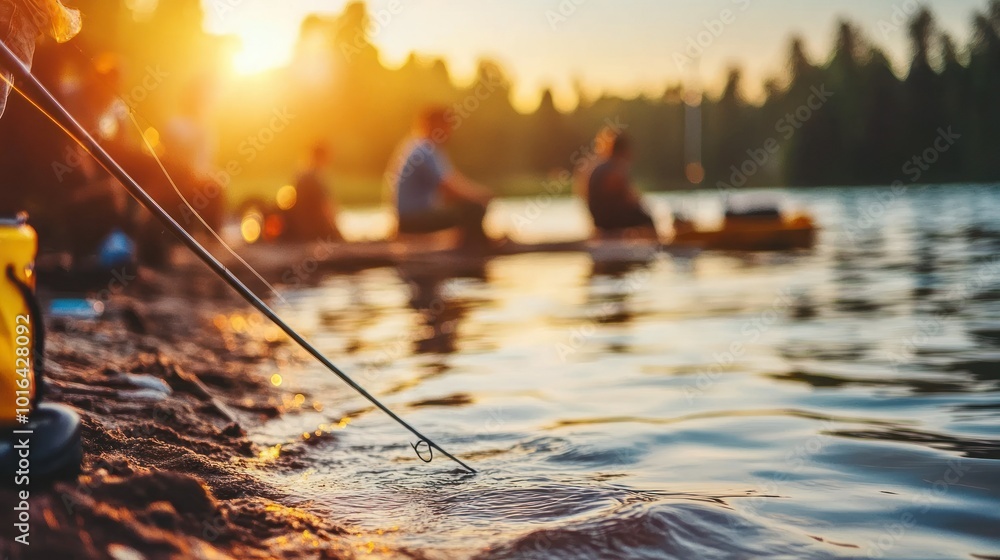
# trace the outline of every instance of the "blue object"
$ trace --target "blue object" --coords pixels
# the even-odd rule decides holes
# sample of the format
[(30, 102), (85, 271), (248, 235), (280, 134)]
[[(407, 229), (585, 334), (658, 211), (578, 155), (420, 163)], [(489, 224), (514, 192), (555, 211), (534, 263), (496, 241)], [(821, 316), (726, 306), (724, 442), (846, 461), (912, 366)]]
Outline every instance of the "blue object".
[(133, 240), (121, 230), (116, 228), (108, 236), (101, 245), (98, 255), (99, 264), (103, 267), (109, 269), (129, 264), (135, 261), (136, 255), (136, 246)]
[(98, 319), (103, 315), (104, 309), (104, 304), (99, 301), (87, 299), (81, 299), (67, 298), (65, 299), (55, 299), (50, 303), (48, 316), (53, 317), (83, 319)]

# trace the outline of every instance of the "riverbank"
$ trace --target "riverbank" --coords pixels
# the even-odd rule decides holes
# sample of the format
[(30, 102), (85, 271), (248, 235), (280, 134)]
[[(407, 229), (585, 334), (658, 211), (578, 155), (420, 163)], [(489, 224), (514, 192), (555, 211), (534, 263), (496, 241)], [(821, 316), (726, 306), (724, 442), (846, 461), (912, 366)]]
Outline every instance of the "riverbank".
[[(343, 558), (353, 556), (343, 538), (347, 531), (332, 522), (282, 504), (283, 492), (261, 481), (262, 469), (299, 470), (295, 450), (260, 449), (248, 439), (244, 428), (284, 413), (293, 396), (284, 394), (256, 370), (284, 349), (284, 338), (263, 341), (245, 323), (249, 308), (198, 265), (164, 273), (125, 271), (128, 288), (107, 298), (105, 316), (99, 320), (48, 319), (48, 401), (69, 405), (81, 416), (84, 456), (81, 475), (74, 480), (32, 490), (30, 546), (13, 542), (11, 521), (1, 524), (0, 557), (13, 560), (33, 558), (115, 559), (264, 558)], [(14, 491), (0, 487), (0, 504), (16, 504)]]

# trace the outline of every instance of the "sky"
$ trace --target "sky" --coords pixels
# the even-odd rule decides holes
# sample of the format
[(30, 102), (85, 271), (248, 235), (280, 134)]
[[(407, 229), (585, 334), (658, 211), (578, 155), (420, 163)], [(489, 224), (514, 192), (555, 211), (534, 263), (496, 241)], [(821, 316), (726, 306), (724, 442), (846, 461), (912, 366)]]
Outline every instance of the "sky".
[[(901, 71), (909, 51), (905, 28), (897, 14), (912, 10), (917, 1), (913, 0), (371, 0), (367, 2), (374, 19), (369, 40), (378, 46), (386, 65), (400, 65), (411, 52), (445, 58), (456, 81), (471, 80), (478, 60), (486, 57), (499, 61), (515, 81), (514, 100), (517, 107), (527, 111), (537, 105), (542, 89), (552, 88), (558, 106), (567, 110), (577, 103), (573, 83), (580, 83), (589, 96), (607, 92), (628, 96), (644, 93), (659, 95), (670, 82), (701, 80), (710, 92), (720, 87), (727, 68), (737, 63), (745, 70), (747, 92), (756, 96), (764, 79), (780, 73), (786, 60), (789, 38), (794, 32), (802, 35), (815, 62), (829, 54), (838, 17), (847, 15), (871, 40), (887, 49)], [(302, 19), (311, 13), (340, 14), (348, 0), (205, 0), (206, 28), (211, 33), (239, 35), (244, 51), (235, 58), (238, 71), (250, 72), (287, 63)], [(922, 0), (934, 11), (940, 28), (966, 43), (974, 10), (984, 8), (987, 0)], [(687, 63), (700, 56), (700, 64)]]

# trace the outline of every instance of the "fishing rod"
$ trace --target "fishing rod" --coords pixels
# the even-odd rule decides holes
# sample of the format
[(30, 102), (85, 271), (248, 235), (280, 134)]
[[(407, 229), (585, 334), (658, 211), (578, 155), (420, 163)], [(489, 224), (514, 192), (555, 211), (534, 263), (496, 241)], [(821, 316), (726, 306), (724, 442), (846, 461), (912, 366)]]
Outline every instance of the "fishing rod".
[[(190, 250), (252, 306), (265, 316), (303, 349), (362, 396), (419, 439), (418, 443), (411, 444), (421, 461), (431, 462), (435, 449), (471, 473), (478, 472), (438, 445), (400, 417), (345, 373), (282, 319), (259, 297), (254, 293), (169, 215), (104, 149), (77, 121), (72, 115), (31, 72), (29, 68), (14, 54), (4, 42), (0, 40), (0, 66), (9, 71), (16, 80), (23, 83), (31, 93), (23, 91), (21, 87), (0, 72), (0, 77), (10, 83), (12, 89), (16, 91), (64, 131), (67, 135), (81, 146), (110, 174), (122, 184), (129, 194), (150, 212)], [(427, 445), (431, 457), (424, 459), (419, 450), (421, 444)]]

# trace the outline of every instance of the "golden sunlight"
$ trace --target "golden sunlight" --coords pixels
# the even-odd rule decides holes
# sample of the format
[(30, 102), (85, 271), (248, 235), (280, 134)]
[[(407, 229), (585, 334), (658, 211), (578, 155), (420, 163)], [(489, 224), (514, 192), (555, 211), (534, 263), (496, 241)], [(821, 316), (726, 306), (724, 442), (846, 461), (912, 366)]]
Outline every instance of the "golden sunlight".
[(295, 40), (295, 36), (287, 33), (262, 21), (250, 21), (242, 24), (236, 33), (240, 41), (240, 46), (233, 56), (232, 63), (233, 68), (237, 73), (245, 75), (257, 74), (287, 64), (291, 58)]

